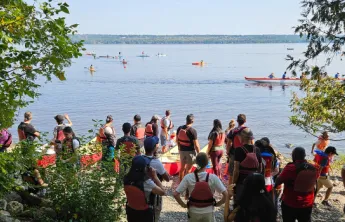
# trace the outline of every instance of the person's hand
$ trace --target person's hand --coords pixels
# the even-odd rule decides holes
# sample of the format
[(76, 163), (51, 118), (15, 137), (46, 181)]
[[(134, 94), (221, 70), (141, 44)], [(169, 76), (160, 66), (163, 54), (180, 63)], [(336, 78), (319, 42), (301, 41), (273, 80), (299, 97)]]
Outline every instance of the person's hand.
[(230, 196), (234, 196), (234, 188), (236, 185), (237, 184), (232, 184), (228, 186), (228, 193)]
[(68, 114), (64, 114), (65, 119), (68, 119), (69, 118)]
[(184, 203), (180, 206), (183, 208), (188, 208), (188, 207), (186, 203)]

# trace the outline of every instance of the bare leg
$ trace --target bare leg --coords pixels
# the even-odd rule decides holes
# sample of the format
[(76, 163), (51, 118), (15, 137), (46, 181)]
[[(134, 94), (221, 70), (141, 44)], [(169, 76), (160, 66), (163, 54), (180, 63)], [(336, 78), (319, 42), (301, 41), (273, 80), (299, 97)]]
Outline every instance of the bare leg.
[(327, 189), (325, 196), (324, 201), (328, 201), (329, 198), (332, 192), (333, 187), (331, 187)]

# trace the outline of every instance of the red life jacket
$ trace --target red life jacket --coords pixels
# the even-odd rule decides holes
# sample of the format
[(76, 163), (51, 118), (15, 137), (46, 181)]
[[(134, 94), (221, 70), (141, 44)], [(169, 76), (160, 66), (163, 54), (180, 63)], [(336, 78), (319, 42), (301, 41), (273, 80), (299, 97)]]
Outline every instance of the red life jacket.
[(194, 171), (196, 182), (195, 186), (189, 198), (188, 205), (188, 207), (193, 206), (193, 207), (202, 208), (210, 206), (214, 206), (216, 202), (214, 198), (213, 194), (208, 183), (209, 175), (209, 173), (207, 173), (206, 180), (201, 182), (199, 179), (197, 172)]
[(245, 169), (240, 169), (240, 173), (245, 174), (249, 174), (254, 172), (258, 169), (259, 165), (259, 162), (257, 158), (256, 152), (256, 148), (254, 146), (253, 148), (253, 152), (250, 152), (243, 146), (241, 147), (246, 154), (246, 156), (244, 160), (240, 163), (240, 167), (247, 168)]
[(145, 128), (145, 136), (149, 137), (153, 136), (153, 124), (152, 123), (148, 123)]
[(190, 141), (190, 139), (187, 134), (187, 132), (189, 128), (189, 127), (184, 128), (186, 129), (181, 128), (179, 131), (178, 136), (177, 134), (178, 142), (179, 144), (183, 146), (188, 147), (192, 146), (192, 141)]
[(18, 133), (19, 141), (25, 140), (27, 138), (25, 133), (23, 129), (19, 129), (18, 127)]
[(127, 199), (127, 205), (131, 208), (135, 210), (145, 210), (149, 209), (150, 205), (148, 203), (146, 199), (144, 190), (139, 189), (137, 186), (131, 185), (126, 185), (125, 184), (124, 189)]
[(331, 165), (327, 163), (327, 165), (323, 167), (321, 167), (322, 163), (322, 162), (329, 161), (330, 161), (328, 156), (324, 156), (317, 154), (316, 153), (314, 160), (314, 162), (319, 166), (317, 167), (322, 168), (320, 172), (319, 173), (324, 176), (325, 174), (326, 176), (329, 172), (330, 166)]
[[(96, 139), (97, 141), (98, 142), (102, 143), (107, 140), (107, 138), (105, 134), (105, 128), (109, 126), (103, 125), (105, 126), (102, 126), (99, 130), (99, 134), (98, 134)], [(111, 128), (113, 132), (113, 134), (115, 134), (115, 130), (112, 126)]]
[(270, 153), (262, 153), (262, 159), (265, 160), (266, 166), (265, 164), (264, 174), (265, 180), (265, 184), (267, 192), (271, 192), (271, 191), (273, 188), (272, 172), (272, 168), (273, 160), (274, 156), (272, 154), (268, 155)]
[(294, 191), (304, 193), (314, 192), (318, 175), (317, 170), (313, 165), (306, 162), (301, 162), (303, 163), (288, 163), (291, 164), (295, 164), (297, 176), (293, 184), (294, 188)]
[(240, 134), (242, 131), (243, 130), (247, 128), (247, 127), (244, 126), (244, 127), (237, 128), (233, 129), (233, 133), (232, 133), (233, 135), (232, 148), (236, 148), (244, 146), (243, 145), (240, 140)]
[(135, 156), (136, 154), (135, 144), (133, 142), (129, 141), (126, 141), (121, 143), (121, 144), (125, 145), (124, 150), (126, 153), (132, 156)]
[(59, 126), (58, 125), (57, 130), (56, 140), (63, 141), (65, 138), (63, 131), (63, 128), (64, 130), (65, 126)]
[(225, 133), (217, 133), (217, 136), (215, 140), (214, 141), (213, 146), (222, 146), (224, 145), (225, 137)]
[(167, 130), (171, 130), (174, 126), (171, 120), (172, 119), (169, 119), (170, 123), (169, 126), (166, 126), (164, 124), (164, 120), (168, 118), (167, 117), (163, 117), (161, 120), (161, 128), (164, 129), (166, 127), (169, 129)]
[(138, 128), (137, 128), (135, 133), (135, 137), (140, 140), (144, 138), (145, 136), (145, 128), (141, 127), (140, 127)]

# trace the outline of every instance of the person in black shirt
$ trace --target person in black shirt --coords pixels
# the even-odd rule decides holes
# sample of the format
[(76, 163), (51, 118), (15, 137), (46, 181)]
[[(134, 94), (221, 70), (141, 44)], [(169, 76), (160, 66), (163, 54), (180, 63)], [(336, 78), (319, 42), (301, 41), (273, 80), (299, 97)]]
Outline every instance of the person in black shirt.
[(200, 146), (197, 137), (197, 132), (192, 126), (194, 122), (194, 118), (193, 114), (191, 114), (187, 116), (186, 121), (186, 125), (180, 126), (177, 130), (177, 134), (176, 141), (178, 145), (180, 156), (181, 170), (180, 168), (179, 178), (181, 182), (183, 178), (187, 173), (190, 173), (190, 171), (194, 163), (196, 156), (200, 151)]
[(32, 113), (30, 112), (25, 112), (24, 117), (24, 122), (21, 122), (18, 127), (18, 132), (19, 140), (21, 141), (27, 139), (31, 141), (33, 141), (35, 138), (40, 136), (40, 134), (31, 123), (32, 119)]

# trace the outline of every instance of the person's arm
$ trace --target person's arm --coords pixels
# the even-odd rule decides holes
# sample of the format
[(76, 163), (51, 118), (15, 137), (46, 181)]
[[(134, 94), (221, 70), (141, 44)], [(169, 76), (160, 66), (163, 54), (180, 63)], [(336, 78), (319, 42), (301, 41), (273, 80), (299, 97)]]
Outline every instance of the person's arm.
[(228, 220), (228, 216), (230, 212), (229, 213), (230, 207), (230, 202), (231, 198), (234, 194), (233, 188), (235, 187), (235, 184), (232, 184), (228, 186), (228, 190), (225, 201), (224, 210), (224, 221), (227, 222)]
[(231, 183), (236, 184), (239, 176), (239, 172), (240, 162), (238, 161), (234, 161), (234, 170), (233, 174), (232, 181)]
[(180, 194), (185, 192), (186, 191), (188, 187), (187, 182), (187, 177), (188, 176), (184, 177), (176, 189), (173, 195), (175, 199), (179, 204), (181, 207), (186, 208), (187, 208), (187, 204), (181, 200)]
[(65, 119), (68, 121), (69, 126), (72, 126), (73, 124), (68, 115), (69, 114), (64, 114)]
[(186, 208), (187, 208), (187, 204), (186, 203), (182, 201), (180, 194), (180, 192), (179, 194), (176, 190), (173, 195), (175, 199), (181, 207)]
[(37, 137), (40, 137), (40, 133), (37, 131), (33, 134)]
[(275, 184), (275, 188), (282, 184), (288, 182), (291, 178), (292, 180), (292, 176), (295, 175), (295, 169), (291, 170), (289, 169), (291, 168), (290, 165), (286, 165), (282, 172), (281, 173), (277, 178)]
[(213, 140), (209, 139), (208, 142), (208, 146), (206, 154), (209, 155), (210, 155), (210, 152), (213, 145)]
[(137, 130), (134, 130), (135, 125), (133, 125), (130, 130), (130, 135), (135, 137), (135, 131)]
[(311, 155), (312, 154), (314, 153), (314, 149), (316, 144), (314, 143), (313, 143), (311, 151)]
[(232, 147), (232, 139), (231, 139), (228, 137), (227, 136), (228, 140), (226, 146), (226, 150), (228, 155), (229, 154)]
[(197, 139), (193, 141), (196, 152), (199, 153), (200, 151), (200, 146), (198, 140)]
[(162, 196), (165, 195), (164, 187), (163, 186), (157, 175), (156, 170), (154, 168), (150, 167), (149, 170), (148, 175), (149, 173), (150, 179), (151, 177), (153, 181), (156, 185), (156, 187), (152, 189), (152, 193)]
[(344, 165), (341, 171), (341, 175), (344, 187), (345, 187), (345, 165)]
[(222, 199), (221, 200), (217, 202), (215, 206), (218, 207), (219, 207), (224, 204), (228, 196), (228, 192), (226, 190), (222, 192)]

